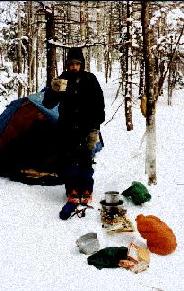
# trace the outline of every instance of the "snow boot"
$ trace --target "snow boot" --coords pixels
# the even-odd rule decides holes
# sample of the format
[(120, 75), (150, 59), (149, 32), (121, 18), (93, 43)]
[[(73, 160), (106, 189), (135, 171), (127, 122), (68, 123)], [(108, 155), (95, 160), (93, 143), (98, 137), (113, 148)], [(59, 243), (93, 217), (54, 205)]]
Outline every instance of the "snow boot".
[(75, 211), (77, 208), (78, 204), (70, 203), (72, 202), (67, 202), (63, 207), (59, 214), (60, 219), (65, 220), (66, 220), (71, 217), (73, 212), (75, 213)]
[(71, 192), (67, 194), (67, 201), (74, 204), (79, 204), (81, 202), (81, 198), (78, 192), (79, 191), (77, 191), (74, 189), (70, 191)]
[(85, 192), (84, 190), (81, 196), (81, 203), (80, 201), (81, 205), (88, 205), (88, 203), (92, 202), (92, 193), (90, 191), (86, 190)]

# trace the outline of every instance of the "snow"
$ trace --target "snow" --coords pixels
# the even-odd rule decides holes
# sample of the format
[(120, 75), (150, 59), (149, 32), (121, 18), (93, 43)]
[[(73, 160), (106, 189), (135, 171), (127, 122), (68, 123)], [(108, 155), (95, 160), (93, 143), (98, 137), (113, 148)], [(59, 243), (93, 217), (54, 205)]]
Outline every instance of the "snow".
[(173, 9), (167, 13), (167, 22), (170, 26), (174, 27), (178, 24), (177, 23), (178, 18), (180, 18), (182, 22), (184, 19), (184, 12), (178, 8), (175, 9)]
[[(183, 264), (184, 260), (183, 226), (184, 208), (184, 197), (183, 193), (184, 185), (183, 171), (184, 167), (184, 137), (183, 133), (184, 125), (183, 113), (184, 107), (184, 89), (179, 89), (174, 92), (172, 107), (167, 105), (167, 98), (160, 98), (157, 105), (156, 117), (157, 131), (157, 185), (148, 186), (147, 182), (148, 178), (145, 174), (145, 119), (140, 112), (139, 101), (133, 102), (133, 120), (134, 130), (127, 133), (124, 115), (124, 109), (122, 105), (112, 120), (105, 125), (122, 102), (122, 95), (113, 103), (118, 87), (117, 77), (119, 68), (114, 67), (111, 78), (106, 85), (103, 73), (97, 72), (92, 65), (92, 72), (96, 74), (104, 92), (106, 107), (106, 120), (101, 129), (105, 145), (104, 149), (97, 154), (94, 176), (95, 180), (93, 200), (94, 209), (88, 209), (85, 218), (74, 217), (66, 221), (60, 221), (58, 214), (65, 202), (65, 195), (64, 186), (31, 186), (10, 181), (5, 178), (0, 178), (0, 206), (1, 212), (0, 235), (0, 251), (1, 255), (0, 264), (0, 290), (29, 291), (65, 291), (96, 291), (109, 290), (144, 291), (158, 290), (171, 291), (175, 290), (180, 291), (184, 290)], [(96, 232), (102, 249), (108, 246), (128, 246), (131, 241), (138, 241), (146, 243), (140, 236), (137, 231), (128, 234), (122, 233), (110, 235), (101, 227), (100, 214), (100, 200), (104, 199), (104, 193), (109, 190), (121, 192), (131, 185), (132, 181), (140, 181), (147, 187), (152, 197), (150, 201), (141, 206), (136, 206), (123, 198), (127, 214), (136, 228), (135, 219), (138, 214), (152, 214), (157, 216), (171, 227), (176, 235), (177, 241), (177, 249), (173, 254), (166, 256), (161, 256), (151, 253), (150, 266), (148, 270), (138, 274), (120, 268), (97, 270), (94, 266), (87, 265), (87, 256), (79, 252), (75, 242), (79, 237), (89, 232)], [(0, 113), (6, 105), (0, 101)]]

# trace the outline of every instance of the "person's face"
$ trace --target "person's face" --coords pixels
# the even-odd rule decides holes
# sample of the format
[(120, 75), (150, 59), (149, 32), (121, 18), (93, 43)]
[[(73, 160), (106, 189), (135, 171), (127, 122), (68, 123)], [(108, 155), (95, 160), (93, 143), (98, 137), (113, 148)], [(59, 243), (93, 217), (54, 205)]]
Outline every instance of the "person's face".
[(71, 62), (69, 65), (68, 70), (72, 72), (79, 72), (80, 70), (81, 65), (80, 62)]

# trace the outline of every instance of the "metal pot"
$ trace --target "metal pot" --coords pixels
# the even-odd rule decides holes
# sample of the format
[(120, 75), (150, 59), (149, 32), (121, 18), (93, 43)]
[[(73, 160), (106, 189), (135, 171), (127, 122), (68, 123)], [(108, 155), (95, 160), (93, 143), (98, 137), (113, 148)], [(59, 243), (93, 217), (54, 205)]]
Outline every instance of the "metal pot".
[(115, 191), (107, 191), (109, 192), (105, 192), (105, 199), (106, 203), (112, 204), (116, 204), (119, 203), (119, 192)]
[(119, 200), (118, 203), (108, 203), (104, 200), (100, 201), (100, 202), (102, 206), (102, 209), (107, 211), (116, 210), (114, 209), (121, 210), (123, 205), (123, 200)]

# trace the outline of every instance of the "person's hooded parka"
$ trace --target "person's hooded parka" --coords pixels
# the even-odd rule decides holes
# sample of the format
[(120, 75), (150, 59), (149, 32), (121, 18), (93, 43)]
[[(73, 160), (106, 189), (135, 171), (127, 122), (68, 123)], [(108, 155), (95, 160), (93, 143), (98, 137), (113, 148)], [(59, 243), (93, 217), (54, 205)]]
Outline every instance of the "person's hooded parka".
[(94, 74), (84, 71), (85, 67), (85, 62), (83, 54), (81, 48), (70, 48), (67, 57), (66, 68), (68, 68), (71, 62), (76, 61), (80, 62), (81, 66), (79, 72), (71, 72), (67, 70), (63, 72), (59, 78), (62, 79), (67, 80), (67, 84), (66, 91), (62, 92), (56, 92), (50, 88), (47, 89), (43, 102), (43, 105), (48, 108), (52, 108), (58, 104), (59, 104), (59, 124), (60, 128), (66, 131), (71, 132), (77, 130), (84, 136), (87, 136), (89, 132), (93, 129), (100, 129), (100, 124), (104, 122), (105, 118), (104, 105), (104, 100), (103, 93), (98, 81)]

